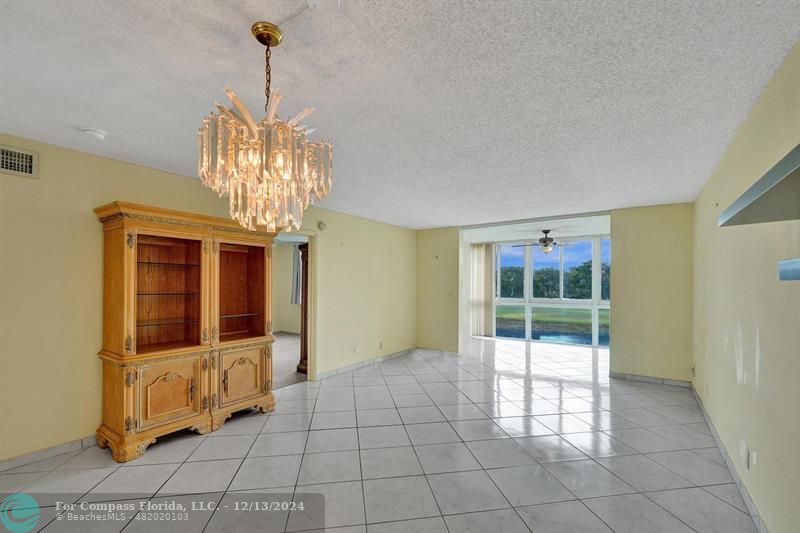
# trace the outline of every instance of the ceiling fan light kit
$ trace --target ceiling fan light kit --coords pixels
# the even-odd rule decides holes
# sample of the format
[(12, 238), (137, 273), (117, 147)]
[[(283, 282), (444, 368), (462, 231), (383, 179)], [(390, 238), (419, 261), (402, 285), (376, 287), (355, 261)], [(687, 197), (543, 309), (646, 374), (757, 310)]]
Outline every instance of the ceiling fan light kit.
[(530, 246), (541, 247), (543, 252), (546, 254), (551, 253), (556, 246), (563, 246), (563, 244), (556, 243), (553, 238), (548, 235), (552, 231), (548, 229), (546, 230), (542, 230), (544, 237), (540, 238), (536, 243), (530, 243), (526, 244), (516, 245), (513, 247), (526, 247)]
[(217, 104), (217, 113), (212, 111), (204, 120), (198, 134), (198, 174), (204, 185), (229, 200), (230, 217), (246, 228), (253, 231), (258, 226), (265, 226), (270, 233), (280, 229), (295, 230), (301, 228), (304, 209), (327, 196), (332, 186), (332, 169), (333, 147), (328, 141), (312, 142), (307, 138), (313, 131), (300, 124), (315, 109), (306, 108), (288, 121), (281, 120), (277, 114), (277, 108), (282, 96), (277, 92), (271, 94), (271, 50), (283, 42), (283, 34), (277, 25), (263, 21), (252, 24), (251, 31), (256, 40), (265, 46), (265, 117), (258, 123), (232, 90), (226, 88), (225, 93), (234, 105), (230, 108)]

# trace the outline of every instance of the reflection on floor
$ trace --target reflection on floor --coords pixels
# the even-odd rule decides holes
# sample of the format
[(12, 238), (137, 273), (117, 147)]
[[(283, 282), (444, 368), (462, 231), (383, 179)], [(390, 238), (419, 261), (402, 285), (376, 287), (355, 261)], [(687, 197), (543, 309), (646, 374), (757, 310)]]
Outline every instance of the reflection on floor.
[(300, 358), (300, 336), (296, 334), (280, 332), (275, 334), (276, 339), (273, 345), (273, 389), (278, 389), (286, 386), (304, 381), (307, 379), (305, 374), (296, 373), (296, 368)]
[[(182, 501), (222, 501), (215, 510), (207, 506), (166, 527), (127, 517), (101, 531), (142, 531), (302, 531), (346, 526), (346, 533), (401, 531), (453, 533), (469, 531), (536, 532), (754, 532), (752, 522), (691, 392), (687, 388), (608, 379), (608, 350), (515, 341), (470, 340), (464, 355), (424, 349), (318, 382), (303, 382), (276, 390), (277, 408), (271, 415), (246, 414), (233, 417), (217, 432), (206, 435), (182, 434), (153, 444), (143, 457), (121, 466), (113, 462), (108, 451), (96, 448), (45, 460), (0, 474), (0, 492), (23, 490), (37, 494), (70, 490), (72, 500), (85, 499), (164, 501), (167, 494), (188, 494)], [(309, 498), (308, 493), (325, 495), (324, 515), (320, 504), (300, 509), (230, 514), (234, 502)], [(42, 509), (41, 523), (47, 532), (68, 529), (51, 504)]]

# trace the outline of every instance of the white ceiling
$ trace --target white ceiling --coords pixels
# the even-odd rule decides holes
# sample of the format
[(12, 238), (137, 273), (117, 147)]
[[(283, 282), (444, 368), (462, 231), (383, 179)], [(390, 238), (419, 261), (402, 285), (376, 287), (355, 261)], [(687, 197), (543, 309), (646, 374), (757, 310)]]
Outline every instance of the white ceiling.
[(535, 241), (544, 236), (542, 231), (547, 229), (552, 232), (548, 235), (557, 241), (570, 237), (580, 237), (606, 235), (610, 234), (610, 217), (606, 215), (589, 215), (591, 216), (568, 217), (523, 221), (507, 224), (501, 224), (469, 228), (462, 230), (463, 242), (472, 243)]
[[(757, 97), (800, 34), (799, 0), (731, 1), (400, 1), (342, 0), (342, 8), (306, 10), (306, 0), (158, 2), (3, 0), (0, 32), (0, 131), (187, 175), (195, 174), (196, 129), (215, 101), (225, 101), (224, 86), (235, 89), (254, 112), (263, 107), (263, 49), (249, 34), (250, 23), (263, 19), (284, 23), (285, 42), (273, 52), (273, 86), (285, 91), (284, 117), (311, 105), (318, 111), (306, 122), (335, 143), (335, 185), (324, 207), (413, 228), (485, 223), (694, 199)], [(106, 129), (110, 136), (103, 142), (78, 132), (83, 127)]]

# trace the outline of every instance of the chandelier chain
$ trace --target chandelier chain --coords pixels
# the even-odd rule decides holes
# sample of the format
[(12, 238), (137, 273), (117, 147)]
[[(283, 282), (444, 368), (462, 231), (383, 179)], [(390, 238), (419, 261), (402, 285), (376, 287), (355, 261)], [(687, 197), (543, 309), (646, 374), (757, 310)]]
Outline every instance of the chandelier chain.
[(271, 55), (271, 48), (268, 42), (266, 46), (265, 55), (265, 60), (266, 64), (265, 69), (265, 90), (264, 92), (266, 100), (264, 110), (268, 112), (269, 101), (270, 97), (271, 73), (271, 67), (270, 63)]
[(290, 120), (280, 120), (276, 113), (281, 97), (276, 89), (274, 101), (271, 97), (271, 46), (281, 44), (282, 35), (278, 27), (268, 22), (256, 22), (250, 29), (260, 44), (265, 45), (265, 117), (258, 122), (232, 90), (224, 90), (232, 102), (233, 109), (217, 104), (218, 113), (213, 111), (203, 119), (198, 142), (198, 172), (204, 185), (228, 200), (230, 216), (243, 227), (251, 231), (262, 225), (270, 232), (299, 230), (302, 226), (303, 213), (308, 206), (321, 200), (329, 194), (332, 184), (333, 145), (326, 141), (313, 142), (308, 139), (308, 132), (301, 123), (314, 109), (306, 108)]

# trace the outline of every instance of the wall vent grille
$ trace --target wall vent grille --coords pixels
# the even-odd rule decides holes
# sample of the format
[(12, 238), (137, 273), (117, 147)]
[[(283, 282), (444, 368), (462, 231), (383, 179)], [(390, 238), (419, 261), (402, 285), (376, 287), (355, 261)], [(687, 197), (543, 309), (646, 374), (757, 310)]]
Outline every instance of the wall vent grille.
[(0, 145), (0, 172), (8, 174), (33, 178), (38, 178), (38, 169), (39, 157), (37, 153), (5, 145)]

